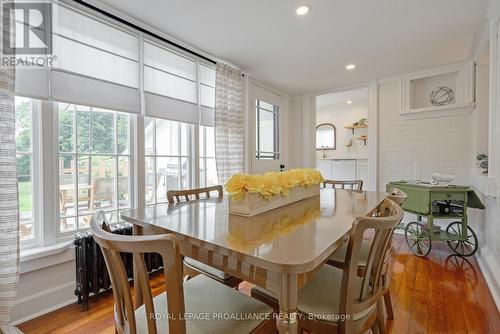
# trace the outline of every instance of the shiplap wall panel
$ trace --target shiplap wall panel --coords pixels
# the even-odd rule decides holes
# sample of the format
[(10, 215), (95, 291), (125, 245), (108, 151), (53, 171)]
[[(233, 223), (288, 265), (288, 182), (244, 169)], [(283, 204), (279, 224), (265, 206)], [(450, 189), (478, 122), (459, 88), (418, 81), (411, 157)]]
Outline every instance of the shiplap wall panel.
[(456, 116), (411, 120), (406, 120), (398, 114), (401, 107), (401, 83), (399, 79), (379, 84), (379, 173), (378, 178), (379, 190), (384, 190), (387, 181), (412, 178), (414, 161), (418, 161), (423, 179), (429, 179), (434, 172), (451, 173), (456, 175), (455, 183), (469, 184), (472, 164), (474, 154), (473, 147), (472, 114)]

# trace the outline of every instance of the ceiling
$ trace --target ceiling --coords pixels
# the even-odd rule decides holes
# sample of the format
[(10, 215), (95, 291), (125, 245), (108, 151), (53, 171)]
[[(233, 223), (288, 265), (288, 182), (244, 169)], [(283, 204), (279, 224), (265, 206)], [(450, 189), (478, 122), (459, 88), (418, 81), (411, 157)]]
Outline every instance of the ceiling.
[[(293, 96), (311, 92), (316, 92), (398, 74), (427, 68), (468, 58), (475, 36), (484, 20), (483, 15), (487, 0), (256, 0), (176, 0), (94, 0), (146, 23), (204, 52), (238, 65), (250, 75), (264, 84)], [(295, 14), (296, 6), (306, 3), (312, 5), (309, 15), (300, 17)], [(353, 71), (345, 71), (345, 65), (354, 62), (358, 67)]]
[(366, 105), (368, 101), (368, 88), (363, 88), (361, 89), (357, 89), (331, 93), (320, 95), (316, 97), (316, 107), (319, 109), (325, 107), (330, 107), (338, 105), (346, 105), (347, 101), (351, 101), (351, 104), (361, 104)]

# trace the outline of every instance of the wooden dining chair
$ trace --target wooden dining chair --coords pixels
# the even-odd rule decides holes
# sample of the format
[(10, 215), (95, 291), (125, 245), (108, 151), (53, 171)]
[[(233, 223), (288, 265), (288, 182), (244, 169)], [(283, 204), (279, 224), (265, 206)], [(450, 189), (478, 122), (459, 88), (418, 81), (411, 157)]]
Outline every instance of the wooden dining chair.
[[(114, 300), (115, 332), (121, 334), (131, 334), (142, 333), (155, 334), (213, 333), (272, 333), (276, 329), (272, 317), (272, 308), (239, 292), (202, 275), (183, 283), (182, 272), (182, 258), (179, 252), (179, 243), (175, 236), (170, 234), (139, 236), (130, 236), (111, 234), (104, 212), (100, 211), (92, 217), (91, 230), (95, 240), (101, 248), (111, 280)], [(144, 259), (144, 253), (159, 253), (163, 260), (166, 292), (153, 298), (149, 283), (149, 279)], [(133, 283), (136, 289), (142, 290), (144, 304), (133, 306), (131, 289), (122, 258), (121, 253), (132, 253), (133, 263), (137, 271), (137, 281)], [(245, 319), (238, 318), (229, 320), (219, 317), (205, 319), (186, 316), (186, 314), (199, 315), (211, 314), (216, 315), (237, 314)], [(251, 316), (243, 317), (248, 314), (263, 314), (263, 320)]]
[[(388, 250), (386, 254), (385, 264), (382, 272), (382, 276), (385, 284), (383, 291), (384, 303), (388, 320), (394, 320), (394, 315), (390, 291), (390, 282), (392, 270), (392, 263), (391, 258), (393, 253), (392, 246), (392, 238), (393, 234), (392, 233), (388, 246)], [(343, 269), (346, 264), (347, 244), (344, 244), (328, 259), (327, 264)], [(361, 247), (359, 266), (358, 270), (362, 271), (366, 270), (366, 266), (372, 241), (370, 237), (370, 240), (363, 240)], [(387, 198), (392, 200), (400, 206), (404, 203), (407, 197), (407, 194), (396, 188), (392, 188), (389, 192)], [(374, 213), (377, 216), (382, 216), (386, 214), (380, 205)]]
[[(301, 288), (298, 295), (299, 333), (303, 330), (314, 333), (363, 333), (370, 329), (375, 333), (383, 332), (382, 317), (382, 295), (385, 285), (382, 275), (389, 243), (394, 228), (401, 220), (404, 214), (400, 206), (390, 199), (386, 199), (379, 208), (384, 213), (376, 217), (360, 217), (356, 218), (351, 229), (348, 242), (345, 267), (343, 269), (327, 265), (322, 266), (312, 279)], [(278, 305), (275, 293), (255, 286), (251, 292), (252, 296), (276, 309)], [(373, 240), (370, 244), (365, 270), (359, 272), (358, 265), (361, 260), (362, 248), (364, 237), (367, 233), (373, 234)], [(349, 319), (339, 319), (343, 315), (350, 315)], [(328, 315), (339, 315), (337, 317)]]
[[(184, 258), (184, 273), (189, 278), (194, 277), (200, 274), (204, 274), (224, 284), (233, 288), (237, 288), (242, 281), (241, 280), (222, 271), (191, 258)], [(221, 185), (209, 187), (181, 190), (171, 190), (167, 192), (167, 197), (169, 204), (188, 202), (192, 200), (205, 199), (211, 198), (210, 192), (217, 192), (219, 198), (223, 198), (223, 189)]]
[[(221, 185), (217, 185), (215, 186), (207, 187), (203, 188), (199, 188), (180, 190), (171, 190), (167, 191), (167, 199), (169, 204), (180, 203), (178, 202), (189, 201), (194, 199), (211, 198), (210, 192), (217, 192), (219, 198), (223, 198), (223, 189)], [(205, 196), (199, 196), (203, 194)]]
[(361, 191), (363, 190), (363, 181), (361, 180), (325, 180), (323, 183), (323, 187), (327, 189), (327, 184), (333, 185), (332, 186), (332, 188), (337, 189), (347, 189)]

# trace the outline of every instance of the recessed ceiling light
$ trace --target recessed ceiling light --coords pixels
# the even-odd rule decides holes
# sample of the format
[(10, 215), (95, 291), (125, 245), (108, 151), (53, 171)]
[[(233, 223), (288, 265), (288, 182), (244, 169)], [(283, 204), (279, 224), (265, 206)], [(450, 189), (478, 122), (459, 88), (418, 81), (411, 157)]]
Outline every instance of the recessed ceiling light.
[(299, 7), (296, 9), (296, 14), (300, 16), (305, 15), (310, 11), (310, 6), (308, 5), (304, 5)]
[(345, 103), (350, 104), (352, 104), (352, 102), (353, 101), (349, 100)]
[(357, 67), (356, 66), (355, 64), (349, 64), (345, 67), (347, 71), (348, 70), (353, 70)]

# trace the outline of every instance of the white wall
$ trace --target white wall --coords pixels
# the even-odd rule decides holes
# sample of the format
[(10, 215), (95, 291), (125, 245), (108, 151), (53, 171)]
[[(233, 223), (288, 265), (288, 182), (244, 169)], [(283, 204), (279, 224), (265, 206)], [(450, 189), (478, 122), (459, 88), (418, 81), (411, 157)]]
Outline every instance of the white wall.
[(488, 152), (488, 142), (489, 102), (489, 64), (479, 65), (476, 68), (476, 111), (474, 115), (474, 150), (476, 153), (483, 152)]
[(405, 119), (398, 114), (401, 109), (401, 78), (383, 81), (379, 86), (379, 141), (378, 182), (380, 190), (385, 190), (386, 183), (390, 181), (413, 178), (414, 161), (418, 161), (421, 177), (428, 180), (434, 172), (452, 173), (456, 175), (455, 184), (470, 184), (470, 173), (473, 159), (472, 130), (472, 118), (471, 114), (456, 116), (425, 119), (409, 120)]
[(61, 253), (21, 263), (21, 272), (18, 289), (18, 294), (11, 319), (12, 324), (18, 324), (72, 303), (76, 303), (77, 299), (74, 293), (76, 283), (75, 270), (74, 249), (71, 247)]
[[(346, 129), (345, 126), (351, 125), (361, 119), (368, 117), (367, 104), (367, 99), (355, 101), (351, 104), (346, 103), (320, 106), (317, 106), (316, 113), (316, 124), (327, 123), (333, 124), (336, 128), (336, 139), (337, 141), (335, 150), (326, 150), (326, 158), (343, 158), (347, 157), (360, 158), (367, 158), (367, 145), (364, 145), (363, 141), (354, 139), (362, 135), (367, 135), (367, 128), (356, 129), (353, 136), (351, 129)], [(348, 150), (346, 146), (347, 140), (353, 137), (353, 144), (352, 148)], [(316, 150), (316, 157), (321, 158), (323, 153), (321, 150)]]

